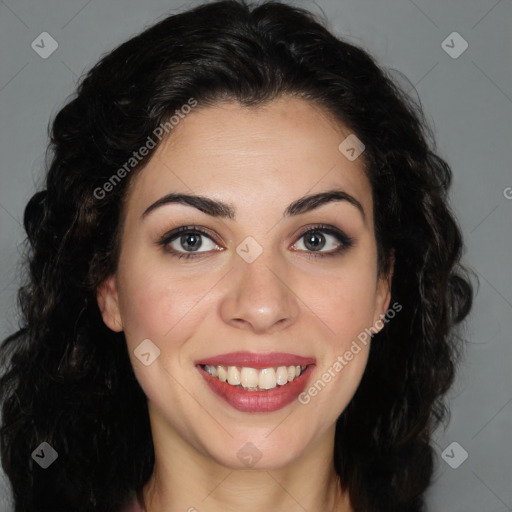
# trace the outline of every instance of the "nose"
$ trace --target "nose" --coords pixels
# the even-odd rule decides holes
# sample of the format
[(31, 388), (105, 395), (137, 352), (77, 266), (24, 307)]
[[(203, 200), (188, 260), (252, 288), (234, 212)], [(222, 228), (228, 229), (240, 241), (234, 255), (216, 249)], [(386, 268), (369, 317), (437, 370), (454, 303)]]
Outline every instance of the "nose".
[(270, 257), (266, 257), (265, 252), (250, 264), (239, 258), (234, 264), (235, 268), (230, 274), (229, 286), (221, 302), (220, 313), (224, 322), (238, 328), (251, 331), (256, 334), (272, 333), (288, 327), (296, 321), (300, 310), (297, 297), (290, 286), (290, 272), (286, 270), (284, 265), (279, 267), (275, 261), (271, 261)]

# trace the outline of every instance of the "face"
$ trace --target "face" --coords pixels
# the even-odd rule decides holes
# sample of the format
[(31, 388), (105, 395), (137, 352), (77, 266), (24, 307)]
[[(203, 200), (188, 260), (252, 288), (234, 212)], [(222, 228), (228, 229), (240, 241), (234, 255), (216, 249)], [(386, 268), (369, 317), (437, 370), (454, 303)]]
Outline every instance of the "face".
[[(231, 468), (244, 468), (244, 452), (251, 442), (262, 455), (258, 467), (275, 468), (290, 464), (332, 431), (336, 420), (355, 394), (367, 361), (369, 342), (358, 341), (358, 336), (376, 324), (389, 306), (388, 276), (378, 275), (371, 189), (360, 157), (350, 161), (337, 147), (351, 132), (330, 119), (319, 107), (299, 99), (282, 98), (260, 108), (244, 108), (233, 102), (195, 109), (177, 124), (140, 174), (134, 176), (127, 194), (118, 270), (98, 289), (98, 301), (105, 322), (112, 330), (124, 331), (134, 372), (147, 397), (152, 427), (201, 455)], [(302, 373), (294, 374), (296, 365)]]

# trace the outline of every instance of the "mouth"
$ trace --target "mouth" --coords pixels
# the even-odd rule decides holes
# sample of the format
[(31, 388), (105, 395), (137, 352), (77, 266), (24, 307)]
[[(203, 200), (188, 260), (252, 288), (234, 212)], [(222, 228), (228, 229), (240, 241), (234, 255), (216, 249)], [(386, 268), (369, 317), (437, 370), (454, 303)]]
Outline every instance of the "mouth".
[(271, 412), (282, 408), (294, 401), (304, 389), (315, 366), (317, 360), (291, 354), (276, 353), (270, 354), (253, 354), (246, 352), (239, 352), (210, 358), (206, 360), (196, 362), (196, 367), (212, 392), (232, 407), (243, 412)]

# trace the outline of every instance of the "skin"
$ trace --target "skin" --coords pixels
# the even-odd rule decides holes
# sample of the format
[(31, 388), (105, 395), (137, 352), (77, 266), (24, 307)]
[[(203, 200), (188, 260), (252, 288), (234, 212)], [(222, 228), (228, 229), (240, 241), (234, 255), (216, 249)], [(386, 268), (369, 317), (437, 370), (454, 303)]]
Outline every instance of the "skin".
[[(278, 351), (313, 357), (318, 360), (309, 384), (313, 383), (347, 351), (360, 332), (370, 327), (388, 310), (390, 296), (390, 276), (378, 275), (371, 186), (363, 171), (362, 157), (350, 162), (337, 147), (352, 132), (334, 121), (319, 107), (298, 98), (282, 97), (266, 105), (247, 109), (232, 101), (194, 109), (172, 131), (143, 170), (132, 178), (126, 198), (118, 269), (98, 290), (98, 301), (105, 324), (115, 331), (124, 331), (134, 371), (147, 397), (156, 459), (154, 472), (143, 493), (146, 509), (151, 512), (187, 511), (238, 511), (259, 512), (267, 510), (352, 511), (347, 494), (340, 490), (333, 464), (335, 421), (356, 392), (366, 365), (369, 345), (361, 345), (361, 351), (306, 405), (295, 401), (278, 411), (253, 413), (239, 412), (211, 392), (193, 362), (200, 358), (241, 350), (263, 353)], [(338, 228), (355, 240), (352, 246), (332, 257), (307, 258), (312, 252), (300, 230), (320, 223)], [(156, 242), (166, 233), (177, 227), (193, 225), (209, 229), (214, 241), (202, 236), (201, 255), (195, 259), (177, 259)], [(231, 204), (236, 210), (236, 219), (219, 219), (184, 204), (166, 204), (141, 217), (147, 207), (169, 192), (195, 193)], [(365, 216), (348, 201), (334, 201), (301, 215), (283, 218), (283, 212), (295, 199), (335, 188), (341, 189), (361, 202)], [(251, 235), (264, 250), (256, 260), (249, 264), (237, 254), (235, 247)], [(133, 353), (143, 339), (150, 339), (161, 351), (153, 363), (146, 367)], [(252, 442), (263, 455), (256, 465), (249, 469), (236, 455), (247, 442)], [(327, 233), (322, 253), (335, 250), (340, 242)], [(192, 252), (178, 238), (171, 245), (181, 253)]]

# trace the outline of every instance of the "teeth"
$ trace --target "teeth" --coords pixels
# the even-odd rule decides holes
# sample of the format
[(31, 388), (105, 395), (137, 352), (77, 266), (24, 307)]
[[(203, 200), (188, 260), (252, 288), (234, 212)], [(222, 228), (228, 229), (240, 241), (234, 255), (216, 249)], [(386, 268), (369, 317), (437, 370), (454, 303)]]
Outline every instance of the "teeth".
[(241, 371), (241, 384), (245, 389), (250, 388), (257, 388), (259, 381), (259, 375), (257, 370), (253, 368), (243, 367)]
[(259, 381), (259, 387), (262, 389), (271, 389), (275, 388), (277, 384), (276, 373), (273, 368), (268, 368), (260, 370)]
[(222, 381), (241, 389), (246, 389), (252, 391), (257, 391), (274, 389), (277, 385), (282, 386), (300, 376), (307, 366), (282, 366), (274, 368), (266, 368), (260, 370), (248, 367), (243, 367), (239, 368), (235, 366), (220, 366), (205, 365), (204, 368), (208, 373)]
[(227, 372), (227, 382), (232, 385), (239, 385), (240, 383), (240, 372), (236, 367), (232, 366), (229, 366)]
[[(224, 367), (220, 366), (219, 365), (216, 369), (218, 375), (217, 375), (219, 379), (220, 380), (224, 382), (227, 380), (227, 372)], [(216, 368), (214, 367), (206, 364), (206, 368), (208, 372), (214, 376), (215, 376), (212, 372), (216, 370), (210, 370), (210, 368)]]
[(276, 374), (277, 384), (279, 385), (283, 385), (287, 383), (288, 381), (288, 372), (286, 366), (282, 366), (277, 368)]

